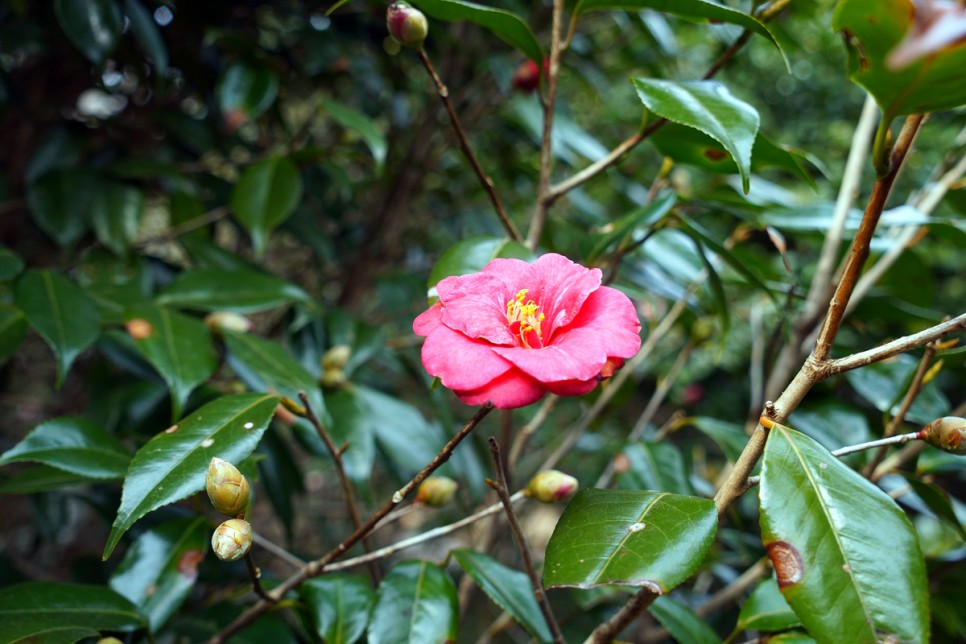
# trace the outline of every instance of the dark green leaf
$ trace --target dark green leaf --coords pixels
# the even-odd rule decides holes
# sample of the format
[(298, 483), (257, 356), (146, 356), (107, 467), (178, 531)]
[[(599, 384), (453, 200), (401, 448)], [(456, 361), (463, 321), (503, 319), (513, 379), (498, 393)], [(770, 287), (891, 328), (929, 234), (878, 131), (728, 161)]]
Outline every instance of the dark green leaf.
[(649, 228), (663, 219), (666, 214), (673, 208), (677, 201), (677, 193), (668, 190), (644, 206), (617, 220), (596, 242), (587, 257), (587, 262), (592, 262), (613, 246), (617, 245), (620, 241), (633, 235), (635, 231)]
[(459, 621), (457, 589), (449, 575), (439, 566), (426, 561), (410, 560), (397, 564), (381, 582), (367, 632), (369, 644), (426, 644), (456, 641)]
[(747, 443), (747, 435), (741, 425), (709, 417), (689, 417), (690, 424), (710, 438), (718, 445), (730, 461), (735, 462)]
[(136, 0), (124, 0), (124, 13), (130, 21), (135, 36), (151, 59), (158, 73), (162, 74), (166, 71), (168, 64), (168, 53), (164, 41), (151, 13), (147, 10)]
[(688, 474), (681, 451), (670, 442), (653, 442), (641, 441), (628, 446), (623, 453), (628, 460), (629, 468), (618, 477), (618, 484), (625, 489), (661, 491), (684, 495), (693, 495), (693, 490), (688, 478)]
[(809, 437), (777, 424), (771, 431), (766, 444), (760, 486), (762, 539), (774, 566), (780, 590), (807, 630), (818, 639), (829, 641), (872, 642), (890, 633), (903, 640), (928, 641), (929, 615), (924, 562), (914, 528), (907, 517), (885, 493), (849, 468)]
[(445, 277), (456, 275), (463, 275), (480, 271), (494, 258), (515, 258), (529, 261), (533, 254), (520, 244), (506, 238), (484, 237), (475, 237), (460, 241), (446, 250), (433, 267), (427, 282), (427, 288), (434, 289), (437, 283)]
[(58, 22), (70, 41), (95, 65), (101, 65), (114, 50), (122, 32), (122, 15), (115, 0), (55, 0), (54, 7)]
[(700, 256), (704, 262), (710, 290), (714, 299), (716, 312), (719, 319), (719, 341), (721, 350), (724, 349), (730, 329), (730, 311), (727, 297), (720, 277), (713, 263), (705, 250), (704, 245), (699, 237), (694, 237), (693, 240)]
[(721, 640), (706, 622), (685, 605), (667, 596), (655, 598), (648, 610), (668, 631), (671, 636), (678, 642), (686, 642), (690, 644), (719, 644)]
[[(849, 383), (857, 392), (877, 409), (892, 416), (898, 413), (902, 398), (918, 363), (917, 358), (904, 354), (890, 360), (876, 363), (845, 373)], [(905, 417), (907, 421), (923, 425), (949, 413), (952, 406), (934, 381), (924, 385)]]
[(258, 446), (258, 469), (260, 482), (279, 519), (286, 530), (286, 536), (290, 543), (294, 537), (293, 526), (295, 515), (293, 497), (304, 492), (303, 473), (286, 440), (279, 432), (267, 432)]
[(798, 616), (794, 613), (781, 593), (775, 578), (771, 577), (758, 585), (742, 606), (735, 629), (736, 634), (746, 630), (765, 631), (778, 631), (793, 628), (801, 624)]
[(362, 112), (331, 99), (325, 99), (323, 103), (324, 108), (334, 120), (344, 127), (356, 132), (363, 140), (369, 149), (376, 163), (377, 172), (380, 172), (385, 161), (387, 150), (387, 143), (385, 137), (379, 130), (374, 121)]
[(637, 78), (632, 81), (642, 102), (648, 110), (670, 121), (697, 129), (721, 143), (737, 164), (744, 190), (748, 193), (752, 153), (759, 125), (759, 115), (755, 108), (733, 96), (724, 85), (716, 81), (675, 81), (645, 78)]
[(294, 302), (312, 303), (311, 298), (300, 288), (275, 276), (254, 271), (209, 269), (195, 269), (180, 273), (176, 279), (160, 292), (156, 299), (159, 304), (176, 307), (206, 311), (226, 311), (244, 313), (268, 310)]
[(505, 42), (538, 64), (542, 64), (544, 56), (541, 46), (525, 21), (515, 14), (504, 10), (458, 0), (415, 0), (411, 3), (431, 17), (448, 22), (461, 21), (468, 21), (486, 29)]
[(204, 488), (206, 470), (211, 458), (215, 456), (237, 464), (252, 453), (268, 425), (278, 403), (278, 398), (270, 395), (245, 393), (221, 397), (209, 403), (170, 428), (156, 435), (135, 454), (124, 483), (121, 503), (104, 551), (104, 558), (109, 557), (123, 534), (146, 513), (195, 493)]
[(291, 160), (282, 156), (272, 156), (257, 162), (247, 168), (242, 174), (231, 195), (231, 207), (239, 221), (251, 235), (256, 254), (261, 255), (264, 250), (268, 234), (290, 216), (302, 199), (302, 181), (297, 168)]
[(328, 644), (354, 644), (364, 633), (369, 620), (369, 614), (376, 597), (368, 577), (364, 575), (344, 575), (334, 574), (306, 581), (299, 588), (299, 594), (307, 605), (318, 636)]
[(90, 210), (91, 222), (98, 239), (114, 252), (120, 255), (126, 252), (130, 241), (136, 236), (145, 204), (144, 193), (138, 189), (128, 185), (110, 181), (100, 181)]
[(131, 456), (118, 440), (93, 423), (79, 418), (62, 417), (50, 420), (38, 426), (16, 445), (0, 457), (0, 465), (16, 462), (31, 461), (45, 464), (86, 478), (99, 479), (123, 479)]
[(5, 303), (0, 303), (0, 366), (16, 352), (25, 337), (28, 326), (27, 321), (23, 313), (13, 305)]
[(0, 281), (8, 281), (20, 274), (24, 267), (23, 260), (14, 252), (5, 246), (0, 245)]
[(32, 494), (60, 489), (66, 487), (91, 483), (90, 479), (85, 476), (81, 476), (69, 473), (59, 469), (44, 465), (39, 465), (16, 472), (13, 476), (0, 480), (0, 494)]
[(700, 566), (713, 544), (717, 526), (717, 514), (713, 500), (651, 491), (589, 489), (578, 492), (561, 517), (547, 547), (544, 571), (544, 585), (550, 587), (566, 586), (588, 588), (604, 584), (643, 586), (664, 595), (690, 576)]
[(62, 276), (49, 271), (27, 270), (18, 281), (15, 290), (16, 303), (31, 325), (44, 339), (54, 352), (58, 363), (57, 387), (62, 384), (72, 364), (78, 355), (95, 341), (99, 333), (100, 317), (96, 306), (84, 291)]
[(77, 241), (87, 230), (87, 221), (91, 205), (96, 193), (96, 180), (88, 170), (77, 168), (52, 170), (27, 186), (27, 199), (33, 219), (41, 229), (61, 246), (68, 246)]
[(198, 574), (197, 568), (207, 551), (210, 538), (210, 529), (206, 518), (200, 517), (178, 519), (161, 524), (142, 534), (134, 541), (121, 562), (112, 574), (109, 585), (112, 589), (138, 606), (147, 619), (149, 630), (154, 633), (172, 616), (191, 591)]
[[(129, 632), (145, 626), (144, 619), (129, 601), (107, 588), (100, 586), (54, 582), (29, 582), (0, 589), (0, 641), (7, 642), (35, 641), (40, 642), (74, 642), (80, 632), (85, 636), (96, 636), (99, 630)], [(74, 637), (68, 639), (68, 632)]]
[(236, 127), (246, 120), (256, 118), (271, 106), (277, 95), (279, 79), (276, 73), (264, 67), (250, 65), (243, 63), (235, 63), (226, 69), (219, 81), (216, 90), (220, 107), (225, 118), (232, 121), (231, 125)]
[(866, 414), (863, 410), (847, 403), (832, 399), (824, 399), (813, 402), (807, 402), (793, 412), (788, 421), (788, 425), (816, 440), (826, 448), (832, 450), (845, 446), (869, 441), (873, 439)]
[(328, 429), (336, 445), (348, 444), (348, 448), (343, 455), (343, 460), (347, 474), (353, 481), (362, 482), (368, 478), (372, 468), (375, 456), (374, 434), (376, 421), (367, 402), (361, 398), (355, 388), (349, 388), (329, 394), (326, 399), (328, 410), (332, 420), (332, 426)]
[(459, 564), (500, 608), (506, 611), (534, 637), (541, 642), (553, 642), (552, 636), (535, 598), (531, 582), (526, 574), (508, 567), (486, 555), (470, 549), (456, 549), (451, 554)]
[(916, 494), (928, 507), (938, 517), (957, 531), (962, 539), (966, 542), (966, 530), (958, 518), (947, 493), (936, 485), (921, 480), (915, 475), (907, 474), (906, 479)]
[(139, 304), (127, 310), (125, 317), (128, 325), (148, 323), (142, 330), (143, 336), (133, 335), (137, 349), (155, 368), (165, 381), (171, 391), (173, 418), (178, 418), (191, 392), (210, 377), (217, 366), (217, 358), (208, 329), (202, 322), (162, 307), (151, 304)]

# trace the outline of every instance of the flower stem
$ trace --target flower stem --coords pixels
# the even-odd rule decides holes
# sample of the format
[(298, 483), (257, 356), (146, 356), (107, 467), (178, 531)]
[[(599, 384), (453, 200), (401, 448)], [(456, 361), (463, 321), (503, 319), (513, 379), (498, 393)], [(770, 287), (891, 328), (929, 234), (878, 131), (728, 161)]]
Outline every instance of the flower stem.
[(264, 600), (270, 602), (275, 602), (276, 600), (267, 593), (262, 586), (260, 580), (261, 573), (255, 563), (251, 550), (250, 548), (246, 553), (245, 558), (246, 565), (253, 584), (253, 589), (256, 594)]

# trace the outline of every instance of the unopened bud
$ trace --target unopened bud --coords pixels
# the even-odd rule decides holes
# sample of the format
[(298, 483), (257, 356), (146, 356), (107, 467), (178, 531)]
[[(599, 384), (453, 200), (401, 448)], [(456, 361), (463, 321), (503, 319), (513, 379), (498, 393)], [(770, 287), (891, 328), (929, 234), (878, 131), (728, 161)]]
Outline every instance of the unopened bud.
[(966, 455), (966, 419), (958, 417), (944, 417), (934, 421), (925, 427), (925, 440), (933, 446), (946, 452), (962, 455)]
[(134, 340), (143, 340), (151, 337), (154, 333), (153, 326), (147, 320), (139, 318), (135, 318), (127, 321), (125, 324), (127, 331)]
[(428, 21), (422, 12), (404, 2), (395, 2), (387, 8), (387, 27), (391, 36), (401, 44), (420, 50), (428, 34)]
[(532, 498), (545, 503), (552, 503), (570, 498), (578, 490), (578, 482), (576, 478), (556, 470), (547, 470), (537, 473), (530, 481), (526, 490), (527, 495)]
[(210, 463), (206, 475), (206, 490), (213, 507), (223, 514), (230, 516), (236, 516), (244, 512), (249, 502), (250, 496), (250, 486), (245, 476), (232, 464), (215, 456)]
[(251, 320), (237, 313), (221, 311), (217, 311), (209, 314), (204, 318), (204, 323), (210, 330), (218, 332), (223, 331), (246, 333), (251, 330), (252, 326)]
[(458, 486), (457, 482), (445, 476), (429, 477), (419, 486), (416, 497), (417, 501), (432, 507), (440, 507), (450, 502), (454, 496)]
[(514, 89), (523, 93), (530, 93), (534, 91), (539, 84), (541, 69), (533, 60), (527, 60), (518, 67), (513, 76), (511, 82)]
[(212, 548), (217, 557), (223, 561), (235, 561), (244, 556), (250, 548), (253, 540), (253, 533), (250, 525), (247, 521), (240, 519), (231, 519), (222, 523), (214, 532), (211, 540)]
[(335, 345), (325, 352), (321, 360), (321, 365), (323, 370), (336, 369), (343, 369), (350, 359), (352, 351), (351, 347), (344, 345)]
[(320, 380), (321, 387), (328, 389), (338, 389), (343, 387), (348, 382), (345, 374), (341, 368), (329, 368), (324, 370), (323, 374)]

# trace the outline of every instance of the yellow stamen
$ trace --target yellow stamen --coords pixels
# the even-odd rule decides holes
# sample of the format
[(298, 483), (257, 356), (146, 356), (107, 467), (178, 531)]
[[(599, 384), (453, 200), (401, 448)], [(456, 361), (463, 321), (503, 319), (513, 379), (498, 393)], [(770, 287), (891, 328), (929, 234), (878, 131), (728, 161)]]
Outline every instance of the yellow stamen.
[(533, 331), (537, 336), (542, 342), (541, 322), (546, 318), (543, 312), (538, 313), (539, 305), (533, 300), (525, 300), (529, 289), (522, 289), (512, 298), (507, 301), (506, 310), (506, 316), (509, 324), (519, 323), (519, 338), (524, 347), (531, 348), (526, 336)]

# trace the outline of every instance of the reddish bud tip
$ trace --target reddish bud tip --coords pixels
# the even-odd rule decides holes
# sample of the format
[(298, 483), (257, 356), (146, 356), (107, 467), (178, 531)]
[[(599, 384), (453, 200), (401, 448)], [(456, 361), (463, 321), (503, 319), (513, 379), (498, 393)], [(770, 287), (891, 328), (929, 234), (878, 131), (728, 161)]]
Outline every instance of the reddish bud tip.
[(402, 45), (421, 50), (428, 33), (428, 21), (422, 12), (403, 2), (395, 2), (387, 8), (387, 27), (391, 36)]
[(966, 455), (966, 419), (957, 417), (944, 417), (934, 421), (925, 427), (925, 440), (933, 446), (946, 452), (962, 455)]
[(530, 481), (526, 491), (528, 496), (545, 503), (552, 503), (570, 498), (578, 490), (578, 482), (576, 478), (555, 470), (546, 470), (536, 474)]
[(450, 502), (454, 496), (458, 486), (457, 482), (447, 477), (441, 476), (427, 478), (419, 487), (417, 493), (416, 500), (429, 506), (434, 507), (440, 507)]

